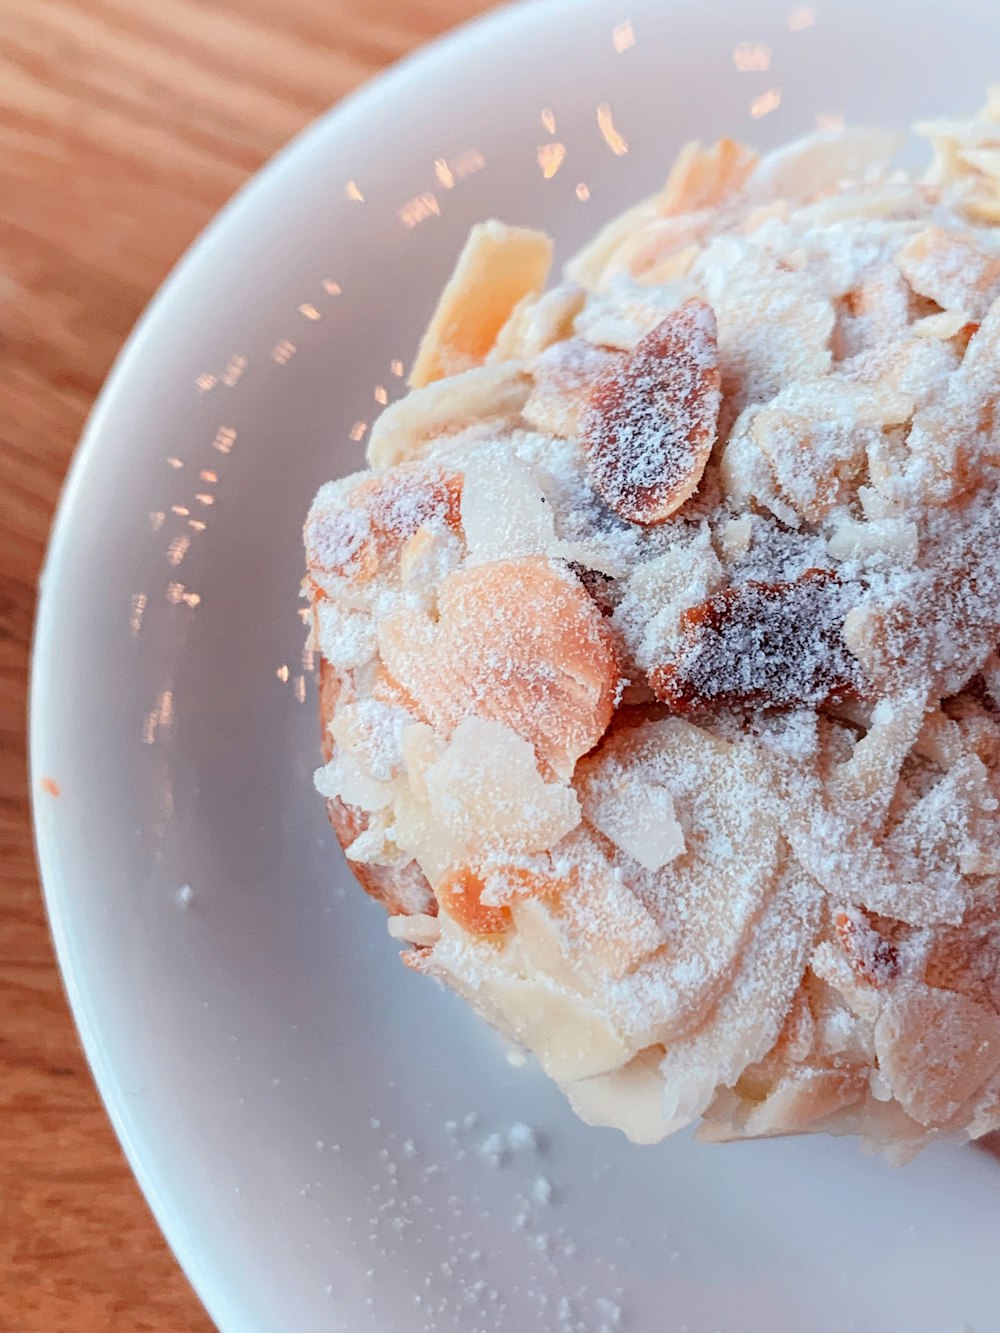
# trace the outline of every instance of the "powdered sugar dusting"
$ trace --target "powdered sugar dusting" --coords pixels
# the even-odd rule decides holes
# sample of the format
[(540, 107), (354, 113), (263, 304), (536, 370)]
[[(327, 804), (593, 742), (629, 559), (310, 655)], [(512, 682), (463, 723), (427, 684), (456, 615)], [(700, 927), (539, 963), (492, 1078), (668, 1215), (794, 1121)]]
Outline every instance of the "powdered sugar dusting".
[[(379, 1258), (366, 1273), (372, 1305), (379, 1305), (382, 1279), (394, 1275), (412, 1252), (413, 1234), (432, 1234), (443, 1257), (415, 1283), (414, 1302), (427, 1329), (480, 1329), (487, 1333), (503, 1333), (515, 1319), (542, 1333), (608, 1333), (628, 1325), (628, 1311), (615, 1260), (590, 1248), (573, 1212), (574, 1184), (539, 1172), (545, 1159), (544, 1136), (531, 1128), (535, 1146), (523, 1145), (501, 1157), (481, 1150), (483, 1142), (498, 1145), (522, 1138), (526, 1125), (502, 1126), (473, 1112), (453, 1116), (443, 1125), (444, 1143), (432, 1136), (403, 1139), (385, 1124), (373, 1122), (378, 1170), (369, 1184), (368, 1214), (348, 1221), (364, 1229)], [(510, 1274), (497, 1278), (490, 1252), (480, 1247), (478, 1236), (498, 1230), (508, 1233), (507, 1245), (518, 1261)], [(460, 1166), (467, 1188), (442, 1198), (442, 1186)], [(506, 1188), (499, 1195), (488, 1176), (499, 1171)], [(496, 1200), (488, 1210), (483, 1199), (489, 1192)]]
[[(350, 851), (379, 882), (416, 873), (425, 889), (392, 919), (409, 967), (447, 980), (565, 1087), (582, 1115), (648, 1142), (701, 1115), (709, 1140), (836, 1127), (903, 1156), (942, 1131), (981, 1135), (1000, 1122), (1000, 997), (985, 959), (996, 959), (1000, 742), (996, 656), (1000, 635), (1000, 272), (994, 106), (977, 119), (935, 129), (936, 162), (925, 179), (887, 172), (892, 136), (830, 130), (761, 161), (735, 145), (686, 151), (664, 194), (613, 223), (571, 267), (575, 278), (538, 312), (527, 297), (482, 365), (424, 388), (386, 413), (372, 471), (322, 488), (305, 529), (314, 642), (336, 675), (330, 760), (317, 785), (358, 810)], [(463, 1150), (506, 1172), (538, 1146), (528, 1126), (479, 1128)], [(568, 1295), (554, 1328), (617, 1327), (614, 1305), (582, 1311)], [(523, 1222), (561, 1196), (538, 1170), (524, 1184)], [(532, 1253), (545, 1259), (559, 1242), (550, 1229), (531, 1236)]]

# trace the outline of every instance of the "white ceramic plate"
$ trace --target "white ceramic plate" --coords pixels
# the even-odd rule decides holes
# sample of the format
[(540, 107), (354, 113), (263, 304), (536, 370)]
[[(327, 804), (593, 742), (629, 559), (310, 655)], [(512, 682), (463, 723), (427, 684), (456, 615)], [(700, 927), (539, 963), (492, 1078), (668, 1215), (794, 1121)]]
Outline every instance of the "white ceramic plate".
[(310, 784), (319, 746), (312, 683), (302, 659), (300, 522), (320, 482), (361, 465), (361, 430), (390, 396), (470, 223), (489, 215), (550, 228), (564, 258), (595, 226), (658, 182), (681, 141), (732, 132), (765, 146), (812, 127), (819, 114), (904, 125), (917, 115), (971, 110), (1000, 65), (996, 0), (817, 0), (812, 8), (784, 0), (552, 0), (499, 13), (421, 54), (340, 107), (288, 150), (232, 204), (173, 276), (128, 346), (92, 420), (63, 501), (45, 577), (35, 660), (32, 742), (40, 857), (56, 941), (77, 1021), (110, 1114), (159, 1222), (217, 1323), (228, 1333), (617, 1329), (659, 1333), (947, 1333), (1000, 1328), (1000, 1166), (976, 1149), (937, 1149), (901, 1172), (860, 1156), (854, 1142), (807, 1140), (700, 1149), (684, 1137), (649, 1150), (574, 1122), (559, 1094), (533, 1068), (511, 1068), (499, 1043), (458, 1001), (400, 967), (380, 913), (353, 884)]

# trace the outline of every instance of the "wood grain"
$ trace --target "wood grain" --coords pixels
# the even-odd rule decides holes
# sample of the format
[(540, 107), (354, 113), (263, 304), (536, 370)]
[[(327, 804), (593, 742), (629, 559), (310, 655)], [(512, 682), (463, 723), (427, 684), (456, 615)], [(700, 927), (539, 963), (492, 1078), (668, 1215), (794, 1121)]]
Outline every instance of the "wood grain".
[(25, 700), (36, 581), (61, 481), (90, 405), (131, 325), (180, 254), (231, 193), (293, 134), (360, 82), (435, 34), (490, 6), (480, 0), (0, 0), (0, 868), (0, 1330), (4, 1333), (203, 1331), (212, 1327), (158, 1233), (112, 1135), (80, 1051), (53, 957), (33, 860), (25, 760)]

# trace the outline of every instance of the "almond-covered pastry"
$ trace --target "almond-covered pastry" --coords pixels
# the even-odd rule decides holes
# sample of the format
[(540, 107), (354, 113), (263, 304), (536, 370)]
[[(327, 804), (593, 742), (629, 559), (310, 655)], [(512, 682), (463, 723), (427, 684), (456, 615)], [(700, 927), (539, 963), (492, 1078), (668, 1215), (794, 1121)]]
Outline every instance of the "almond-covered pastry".
[(1000, 94), (974, 119), (921, 125), (934, 157), (922, 175), (894, 169), (897, 135), (863, 130), (824, 131), (763, 158), (730, 140), (684, 148), (662, 191), (611, 222), (546, 291), (553, 246), (543, 234), (494, 222), (475, 228), (422, 341), (406, 397), (387, 408), (371, 433), (368, 471), (327, 484), (315, 499), (305, 530), (311, 646), (319, 651), (324, 758), (316, 781), (357, 878), (387, 909), (407, 966), (450, 984), (511, 1040), (530, 1050), (584, 1118), (650, 1143), (696, 1120), (705, 1141), (822, 1131), (853, 1134), (901, 1161), (938, 1136), (979, 1137), (1000, 1125)]

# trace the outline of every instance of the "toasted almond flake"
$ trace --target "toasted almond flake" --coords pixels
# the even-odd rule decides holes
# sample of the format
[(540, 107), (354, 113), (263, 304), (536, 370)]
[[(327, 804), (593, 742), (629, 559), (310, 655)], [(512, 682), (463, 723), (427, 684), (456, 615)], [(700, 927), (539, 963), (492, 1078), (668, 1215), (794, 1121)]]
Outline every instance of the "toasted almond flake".
[(389, 918), (388, 927), (389, 933), (393, 938), (425, 948), (432, 948), (441, 937), (441, 924), (438, 917), (420, 913), (410, 915), (396, 915)]
[(542, 291), (552, 262), (552, 241), (542, 233), (493, 221), (474, 226), (424, 335), (408, 381), (415, 388), (471, 368), (483, 362), (515, 306), (525, 295)]
[(910, 983), (891, 993), (874, 1031), (880, 1068), (902, 1107), (922, 1125), (940, 1124), (949, 1120), (1000, 1067), (1000, 1016), (959, 994)]
[(439, 588), (437, 623), (415, 612), (399, 611), (379, 626), (380, 653), (389, 673), (415, 701), (434, 726), (451, 730), (469, 714), (498, 719), (534, 745), (537, 755), (559, 773), (570, 773), (578, 757), (597, 743), (611, 719), (618, 677), (614, 651), (601, 613), (577, 580), (540, 556), (481, 564), (450, 575)]
[(760, 160), (748, 184), (751, 196), (762, 201), (773, 198), (807, 201), (835, 188), (846, 180), (857, 180), (882, 173), (900, 147), (901, 136), (893, 132), (860, 128), (817, 131), (773, 152)]
[(840, 912), (835, 919), (837, 935), (853, 969), (863, 983), (877, 989), (883, 989), (900, 973), (900, 963), (898, 951), (890, 941), (876, 931), (860, 913)]
[(923, 317), (911, 324), (911, 333), (916, 337), (921, 338), (946, 340), (957, 336), (970, 321), (968, 314), (963, 309), (953, 311), (945, 311)]
[(443, 381), (437, 381), (411, 393), (388, 406), (373, 425), (368, 446), (368, 459), (373, 466), (385, 468), (412, 459), (417, 459), (431, 451), (437, 442), (478, 423), (508, 424), (516, 418), (531, 388), (531, 382), (518, 363), (503, 363), (478, 367)]
[(707, 149), (697, 142), (691, 142), (682, 149), (657, 200), (658, 210), (665, 216), (718, 206), (740, 190), (758, 162), (757, 153), (731, 139), (723, 138)]
[(685, 303), (642, 340), (624, 363), (604, 371), (594, 386), (581, 428), (594, 483), (610, 507), (624, 519), (646, 525), (662, 523), (696, 491), (715, 440), (721, 398), (715, 316), (705, 301), (692, 300)]
[(522, 410), (523, 419), (534, 429), (563, 438), (571, 438), (581, 433), (594, 383), (602, 373), (622, 363), (623, 357), (620, 352), (594, 346), (580, 338), (568, 338), (557, 343), (536, 359), (534, 369), (534, 386)]
[(536, 357), (551, 345), (571, 336), (574, 320), (584, 302), (584, 292), (574, 283), (563, 283), (538, 297), (530, 295), (523, 297), (498, 335), (488, 360), (527, 360)]
[(597, 790), (591, 785), (589, 797), (584, 796), (584, 812), (591, 824), (647, 870), (659, 870), (685, 851), (683, 832), (676, 818), (673, 802), (669, 789), (654, 782), (644, 781), (636, 774), (632, 783), (624, 781), (618, 786)]
[(512, 922), (510, 910), (507, 906), (497, 907), (489, 906), (482, 902), (483, 878), (471, 867), (465, 864), (452, 868), (436, 886), (436, 895), (440, 910), (465, 930), (477, 935), (490, 936), (505, 934)]
[(630, 235), (645, 223), (657, 217), (656, 199), (649, 199), (635, 205), (611, 221), (567, 263), (565, 270), (566, 277), (586, 290), (595, 290), (612, 255)]

